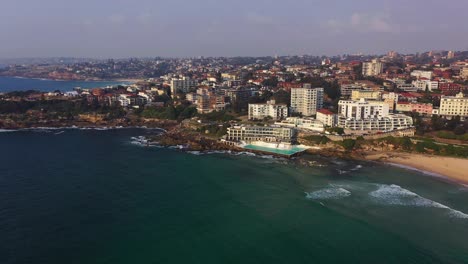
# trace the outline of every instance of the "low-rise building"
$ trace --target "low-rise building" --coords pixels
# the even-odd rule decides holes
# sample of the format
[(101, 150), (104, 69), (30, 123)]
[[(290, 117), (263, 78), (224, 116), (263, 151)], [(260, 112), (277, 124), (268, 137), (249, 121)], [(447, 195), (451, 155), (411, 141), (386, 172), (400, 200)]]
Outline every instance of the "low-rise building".
[(275, 100), (271, 100), (266, 103), (260, 104), (249, 104), (248, 111), (248, 118), (251, 120), (255, 120), (255, 119), (259, 120), (270, 117), (274, 120), (280, 120), (286, 118), (288, 115), (288, 106), (285, 104), (276, 104)]
[(321, 109), (317, 111), (316, 119), (328, 127), (333, 127), (337, 125), (337, 120), (338, 122), (337, 116), (338, 115), (326, 109)]
[(442, 96), (441, 99), (440, 103), (439, 114), (443, 116), (459, 116), (463, 118), (463, 119), (468, 117), (468, 97), (465, 97), (464, 94), (460, 92), (460, 93), (455, 96)]
[(254, 141), (277, 142), (294, 142), (297, 137), (297, 131), (293, 128), (266, 126), (236, 126), (228, 128), (226, 140), (239, 142), (244, 141), (250, 142)]
[(380, 131), (382, 132), (409, 128), (413, 126), (413, 121), (411, 117), (405, 115), (399, 114), (392, 114), (384, 117), (368, 118), (359, 120), (355, 118), (351, 118), (339, 117), (339, 126), (345, 129), (361, 131)]
[(369, 91), (353, 90), (351, 94), (351, 99), (354, 100), (359, 100), (362, 98), (368, 100), (381, 100), (382, 96), (382, 93), (379, 91)]
[(396, 111), (399, 112), (416, 112), (425, 115), (432, 115), (433, 109), (433, 105), (428, 103), (423, 103), (403, 102), (398, 102), (396, 106)]
[(369, 118), (382, 117), (389, 115), (389, 107), (387, 103), (380, 101), (367, 101), (364, 99), (362, 99), (358, 101), (348, 100), (340, 100), (338, 104), (338, 114), (343, 117), (348, 118), (354, 118), (357, 120)]
[(321, 121), (311, 118), (310, 118), (289, 117), (284, 120), (280, 122), (276, 122), (275, 125), (276, 125), (295, 128), (303, 130), (308, 130), (318, 132), (323, 132), (325, 131), (325, 127), (323, 123)]

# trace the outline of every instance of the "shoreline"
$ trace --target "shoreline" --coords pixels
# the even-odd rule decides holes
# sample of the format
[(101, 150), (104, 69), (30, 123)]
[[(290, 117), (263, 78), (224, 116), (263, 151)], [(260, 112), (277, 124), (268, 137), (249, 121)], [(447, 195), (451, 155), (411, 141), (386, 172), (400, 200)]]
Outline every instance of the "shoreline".
[[(376, 162), (383, 165), (392, 166), (414, 171), (445, 181), (462, 185), (468, 187), (468, 159), (442, 156), (435, 156), (413, 153), (390, 151), (361, 151), (351, 154), (341, 151), (324, 148), (322, 149), (310, 149), (304, 152), (307, 155), (319, 155), (325, 157), (332, 157), (345, 158), (360, 161)], [(56, 125), (9, 128), (1, 128), (0, 132), (6, 132), (25, 131), (37, 129), (48, 129), (52, 130), (67, 129), (81, 129), (86, 130), (90, 129), (101, 130), (123, 129), (128, 128), (157, 129), (163, 131), (163, 134), (154, 135), (147, 137), (148, 142), (157, 144), (168, 147), (175, 146), (185, 146), (183, 150), (188, 152), (193, 151), (205, 152), (222, 151), (227, 151), (239, 153), (246, 152), (263, 155), (269, 155), (275, 157), (284, 158), (286, 156), (272, 153), (245, 149), (220, 143), (219, 141), (204, 136), (200, 134), (177, 131), (175, 123), (156, 121), (139, 124), (120, 124), (116, 123), (98, 124), (82, 123), (78, 125), (54, 126)], [(300, 154), (297, 159), (302, 159)]]
[(127, 78), (107, 79), (54, 79), (50, 78), (32, 77), (17, 76), (1, 75), (0, 77), (8, 78), (23, 79), (37, 80), (44, 81), (48, 81), (67, 82), (65, 81), (74, 82), (120, 82), (133, 83), (131, 84), (142, 81), (145, 79), (133, 78)]
[(395, 152), (377, 152), (365, 152), (362, 159), (364, 160), (377, 162), (391, 166), (417, 171), (432, 177), (463, 185), (468, 187), (468, 159), (442, 156), (434, 156), (415, 153)]

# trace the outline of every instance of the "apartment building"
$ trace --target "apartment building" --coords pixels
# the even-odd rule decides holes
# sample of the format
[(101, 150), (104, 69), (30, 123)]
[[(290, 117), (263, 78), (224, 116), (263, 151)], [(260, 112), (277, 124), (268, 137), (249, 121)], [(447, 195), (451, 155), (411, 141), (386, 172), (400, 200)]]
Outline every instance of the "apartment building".
[(377, 59), (375, 59), (370, 62), (364, 62), (362, 66), (362, 74), (365, 76), (376, 76), (382, 73), (384, 64)]
[(249, 104), (248, 111), (248, 118), (251, 120), (260, 120), (269, 117), (273, 119), (274, 120), (280, 120), (286, 118), (288, 115), (288, 106), (285, 104), (276, 104), (275, 100), (271, 100), (266, 103), (260, 104)]
[(305, 116), (311, 116), (316, 114), (317, 110), (323, 107), (323, 100), (324, 88), (313, 88), (309, 85), (304, 85), (304, 88), (291, 88), (291, 112), (299, 113)]
[(369, 118), (384, 117), (389, 115), (389, 105), (382, 101), (368, 101), (364, 99), (360, 99), (359, 101), (347, 100), (340, 100), (338, 106), (338, 113), (341, 117), (350, 118), (354, 118), (358, 120)]
[(381, 100), (382, 98), (382, 93), (379, 91), (369, 91), (354, 90), (351, 94), (351, 99), (354, 100), (366, 99), (367, 100)]
[(171, 82), (171, 92), (172, 96), (174, 96), (179, 92), (188, 93), (191, 88), (195, 88), (198, 84), (198, 82), (188, 77), (181, 77), (183, 78), (176, 79), (172, 79)]
[(334, 113), (326, 109), (321, 109), (317, 111), (316, 119), (322, 123), (326, 126), (331, 127), (333, 127), (337, 125), (337, 115)]
[(454, 96), (442, 96), (441, 99), (440, 103), (439, 114), (443, 116), (459, 116), (463, 118), (464, 119), (468, 117), (468, 97), (464, 97), (464, 94), (461, 92)]
[(434, 72), (430, 71), (415, 70), (410, 73), (411, 77), (415, 77), (416, 79), (427, 78), (425, 79), (431, 80)]
[(433, 105), (428, 103), (422, 103), (404, 102), (398, 102), (396, 105), (396, 109), (394, 109), (398, 112), (416, 112), (425, 115), (432, 115), (433, 109)]
[(409, 128), (413, 126), (413, 121), (411, 117), (406, 115), (398, 114), (393, 114), (383, 117), (379, 117), (362, 119), (339, 117), (339, 126), (343, 128), (351, 130), (364, 131), (380, 131), (382, 132)]

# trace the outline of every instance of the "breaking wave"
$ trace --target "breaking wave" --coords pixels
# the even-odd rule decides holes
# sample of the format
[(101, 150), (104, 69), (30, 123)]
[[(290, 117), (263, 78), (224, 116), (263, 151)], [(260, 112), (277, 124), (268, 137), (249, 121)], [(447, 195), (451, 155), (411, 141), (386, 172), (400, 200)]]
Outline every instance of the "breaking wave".
[(313, 192), (307, 193), (306, 191), (306, 197), (307, 199), (318, 200), (341, 199), (347, 197), (351, 195), (351, 192), (343, 188), (339, 187), (329, 187), (331, 188), (327, 188), (321, 189)]
[(391, 184), (393, 185), (379, 184), (378, 189), (369, 193), (369, 195), (373, 198), (376, 203), (401, 206), (429, 207), (448, 210), (448, 214), (454, 217), (468, 219), (468, 214), (458, 211), (438, 202), (433, 201), (401, 187), (397, 185)]

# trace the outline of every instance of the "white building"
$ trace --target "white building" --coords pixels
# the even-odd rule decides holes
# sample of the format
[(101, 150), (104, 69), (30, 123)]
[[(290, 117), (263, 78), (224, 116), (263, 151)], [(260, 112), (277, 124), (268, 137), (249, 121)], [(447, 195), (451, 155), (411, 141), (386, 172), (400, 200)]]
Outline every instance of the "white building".
[(362, 119), (339, 117), (339, 126), (345, 129), (361, 131), (390, 131), (400, 129), (404, 129), (409, 128), (413, 126), (413, 121), (411, 117), (406, 115), (398, 114), (392, 115), (394, 114), (383, 117), (379, 117)]
[(317, 111), (316, 119), (322, 123), (326, 126), (331, 127), (333, 127), (337, 125), (337, 115), (326, 109), (321, 109)]
[(463, 93), (460, 93), (455, 96), (442, 96), (441, 99), (440, 103), (439, 114), (443, 116), (459, 116), (464, 119), (464, 118), (468, 117), (468, 97), (464, 97)]
[(389, 115), (389, 106), (387, 103), (380, 101), (367, 101), (364, 99), (358, 101), (348, 100), (340, 100), (338, 106), (339, 106), (338, 113), (340, 117), (351, 118), (358, 120), (369, 118), (384, 117)]
[(275, 125), (276, 125), (295, 128), (300, 129), (313, 131), (318, 132), (323, 132), (325, 131), (325, 127), (323, 123), (321, 121), (311, 118), (310, 118), (288, 117), (287, 119), (280, 122), (276, 122)]
[(433, 75), (432, 71), (427, 71), (415, 70), (413, 71), (412, 71), (410, 75), (418, 79), (423, 78), (427, 78), (425, 79), (431, 80)]
[(370, 62), (364, 62), (363, 65), (362, 70), (362, 74), (365, 76), (376, 76), (382, 73), (383, 71), (383, 63), (381, 62), (377, 59), (374, 59)]
[(195, 88), (198, 84), (196, 80), (193, 80), (188, 77), (184, 77), (180, 79), (172, 79), (171, 82), (171, 92), (172, 96), (175, 96), (176, 95), (178, 91), (185, 93), (187, 93), (191, 88)]
[(324, 88), (311, 88), (310, 85), (304, 85), (304, 88), (291, 88), (291, 112), (299, 113), (305, 116), (311, 116), (316, 114), (317, 110), (323, 107), (323, 98)]
[(437, 81), (433, 81), (426, 79), (422, 79), (424, 80), (416, 80), (412, 82), (412, 85), (418, 88), (418, 90), (422, 90), (425, 91), (426, 89), (426, 88), (430, 91), (437, 90), (439, 87), (439, 82)]
[(245, 141), (250, 142), (254, 141), (277, 142), (290, 142), (294, 141), (297, 136), (297, 131), (292, 128), (279, 127), (261, 126), (236, 126), (228, 128), (226, 140), (233, 141)]
[(274, 120), (280, 120), (286, 118), (288, 115), (288, 108), (286, 104), (278, 104), (273, 100), (271, 100), (266, 103), (260, 104), (249, 104), (248, 111), (248, 118), (251, 120), (255, 119), (260, 120), (265, 118), (270, 117)]

